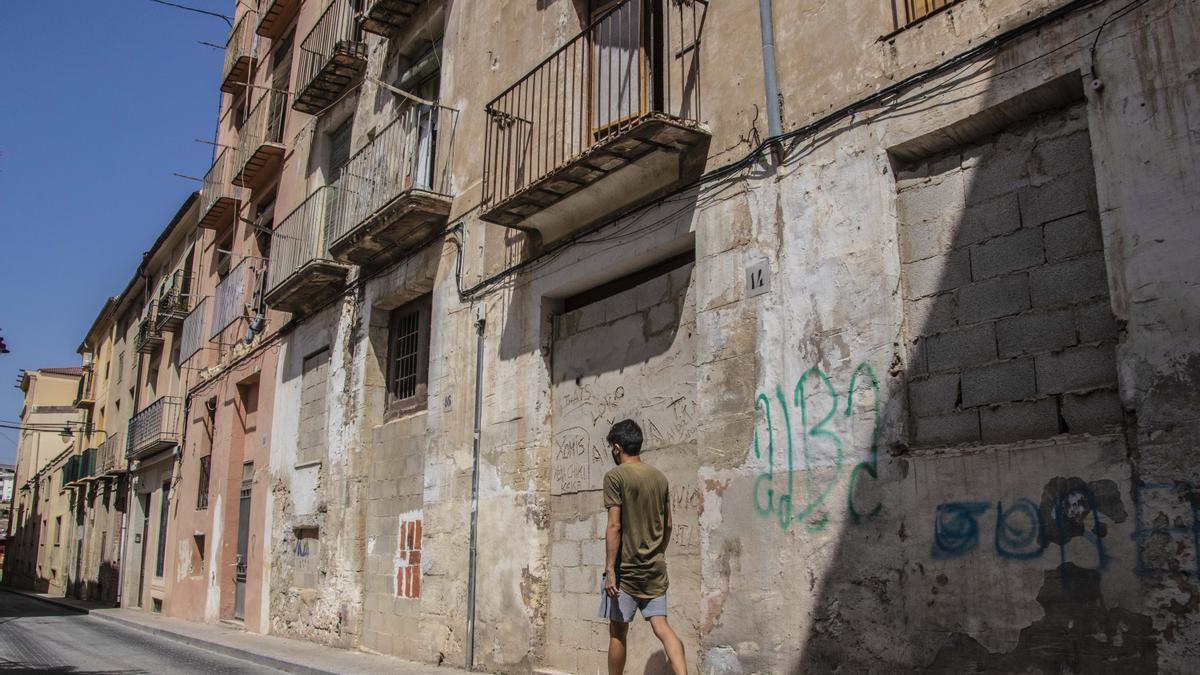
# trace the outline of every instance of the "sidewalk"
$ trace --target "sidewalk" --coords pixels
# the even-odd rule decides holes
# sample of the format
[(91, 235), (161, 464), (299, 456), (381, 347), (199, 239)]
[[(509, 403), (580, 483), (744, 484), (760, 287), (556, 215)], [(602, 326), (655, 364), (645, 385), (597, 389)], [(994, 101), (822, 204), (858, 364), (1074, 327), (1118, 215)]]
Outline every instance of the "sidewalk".
[(339, 675), (393, 673), (400, 675), (442, 675), (467, 673), (467, 671), (449, 667), (440, 667), (408, 661), (392, 657), (342, 649), (274, 636), (253, 634), (227, 626), (192, 622), (131, 609), (115, 608), (101, 604), (0, 587), (0, 591), (21, 594), (98, 618), (213, 652), (291, 673), (306, 675)]

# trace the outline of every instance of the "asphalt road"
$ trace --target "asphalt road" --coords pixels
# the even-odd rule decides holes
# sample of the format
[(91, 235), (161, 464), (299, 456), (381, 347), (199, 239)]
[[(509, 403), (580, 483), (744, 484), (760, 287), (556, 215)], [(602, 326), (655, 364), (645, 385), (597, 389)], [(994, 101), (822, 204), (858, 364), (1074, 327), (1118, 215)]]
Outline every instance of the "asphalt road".
[(0, 673), (17, 672), (41, 672), (90, 674), (127, 673), (275, 673), (279, 671), (183, 644), (17, 594), (0, 592)]

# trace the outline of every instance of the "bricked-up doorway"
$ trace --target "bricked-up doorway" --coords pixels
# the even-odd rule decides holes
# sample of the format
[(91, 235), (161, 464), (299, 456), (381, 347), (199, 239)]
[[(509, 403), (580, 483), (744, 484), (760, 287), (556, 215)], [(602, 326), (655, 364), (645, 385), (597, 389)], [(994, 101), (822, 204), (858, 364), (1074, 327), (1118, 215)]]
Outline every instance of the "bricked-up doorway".
[[(604, 439), (613, 422), (629, 417), (639, 423), (644, 433), (643, 458), (666, 474), (670, 482), (674, 529), (668, 552), (670, 619), (691, 653), (697, 649), (696, 611), (699, 605), (699, 544), (696, 534), (698, 495), (695, 427), (697, 370), (694, 355), (695, 311), (692, 258), (689, 253), (564, 300), (554, 321), (551, 359), (552, 409), (550, 598), (547, 623), (547, 662), (553, 667), (572, 672), (603, 671), (607, 646), (605, 622), (597, 618), (600, 580), (604, 565), (604, 533), (606, 518), (601, 492), (603, 476), (613, 465)], [(644, 625), (631, 632), (629, 660), (630, 672), (667, 672), (660, 645)]]

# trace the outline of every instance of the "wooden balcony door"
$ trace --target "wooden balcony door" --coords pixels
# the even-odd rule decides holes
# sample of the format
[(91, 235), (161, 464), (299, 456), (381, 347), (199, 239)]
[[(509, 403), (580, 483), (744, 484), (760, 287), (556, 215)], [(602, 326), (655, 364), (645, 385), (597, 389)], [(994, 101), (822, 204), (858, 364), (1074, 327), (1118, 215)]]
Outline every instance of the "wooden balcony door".
[(622, 123), (654, 110), (661, 93), (658, 78), (662, 39), (661, 18), (656, 0), (594, 0), (591, 13), (590, 48), (591, 66), (589, 75), (591, 79), (589, 111), (593, 136), (597, 140), (615, 131)]

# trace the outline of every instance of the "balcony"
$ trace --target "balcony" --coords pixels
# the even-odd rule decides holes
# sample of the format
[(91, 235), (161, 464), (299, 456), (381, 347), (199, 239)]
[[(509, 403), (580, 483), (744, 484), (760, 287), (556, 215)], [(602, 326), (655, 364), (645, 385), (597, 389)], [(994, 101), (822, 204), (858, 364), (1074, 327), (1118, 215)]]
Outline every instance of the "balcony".
[(706, 0), (624, 0), (597, 18), (587, 28), (486, 105), (482, 219), (502, 225), (539, 232), (544, 243), (561, 238), (597, 220), (645, 202), (685, 182), (702, 162), (681, 160), (702, 157), (711, 134), (701, 124), (699, 31), (707, 5)]
[(101, 476), (110, 476), (121, 473), (125, 470), (126, 457), (124, 436), (121, 432), (108, 435), (105, 441), (98, 446), (96, 458), (96, 475)]
[(331, 259), (326, 244), (326, 225), (337, 200), (331, 196), (337, 191), (332, 185), (318, 189), (283, 220), (273, 233), (271, 246), (272, 258), (267, 284), (266, 303), (275, 309), (296, 313), (306, 313), (337, 297), (342, 290), (350, 268)]
[(177, 271), (173, 276), (170, 284), (164, 287), (157, 302), (155, 313), (155, 328), (160, 332), (173, 332), (178, 329), (188, 314), (191, 300), (190, 293), (185, 293), (184, 288), (190, 289), (190, 284), (185, 279), (182, 271)]
[(253, 297), (259, 290), (263, 282), (263, 276), (266, 270), (266, 261), (258, 258), (245, 257), (219, 283), (213, 297), (214, 302), (208, 336), (210, 340), (217, 337), (238, 319), (247, 316)]
[(411, 105), (346, 164), (334, 184), (336, 199), (327, 227), (330, 254), (334, 259), (370, 268), (391, 262), (414, 250), (444, 229), (452, 204), (446, 165), (440, 158), (450, 156), (458, 112), (439, 105)]
[(259, 0), (258, 5), (259, 19), (256, 31), (258, 35), (273, 40), (281, 38), (295, 16), (302, 0)]
[(164, 341), (162, 333), (156, 327), (154, 306), (152, 305), (143, 317), (139, 323), (135, 344), (136, 352), (143, 354), (150, 354), (155, 352), (162, 346)]
[(162, 397), (132, 417), (129, 423), (127, 436), (126, 457), (131, 460), (141, 459), (178, 444), (180, 440), (182, 401), (176, 397)]
[(77, 456), (73, 457), (74, 465), (72, 472), (71, 480), (67, 482), (67, 487), (76, 487), (84, 485), (96, 479), (96, 472), (97, 448), (87, 448)]
[(960, 0), (893, 0), (893, 13), (897, 30), (923, 20), (936, 13), (958, 2)]
[(260, 181), (269, 177), (279, 168), (285, 149), (283, 142), (283, 131), (287, 94), (271, 90), (260, 97), (239, 133), (239, 143), (236, 161), (237, 169), (232, 179), (235, 184), (248, 187), (257, 186)]
[(410, 21), (413, 15), (421, 8), (425, 0), (368, 0), (362, 19), (363, 30), (389, 38), (393, 36)]
[(329, 106), (365, 71), (367, 60), (366, 46), (362, 39), (351, 0), (333, 0), (301, 43), (297, 74), (297, 96), (293, 104), (294, 109), (310, 114), (317, 114)]
[(181, 363), (185, 362), (200, 350), (205, 341), (206, 334), (204, 333), (206, 320), (209, 312), (209, 298), (205, 296), (188, 314), (183, 322), (179, 340), (180, 346), (179, 359)]
[(233, 185), (232, 181), (234, 168), (235, 153), (226, 147), (220, 151), (212, 166), (203, 179), (200, 196), (201, 202), (201, 215), (198, 227), (204, 228), (217, 229), (231, 220), (236, 211), (242, 195), (241, 187)]
[(95, 382), (94, 365), (88, 364), (82, 368), (82, 376), (79, 383), (76, 397), (74, 403), (74, 408), (91, 408), (95, 402)]
[(222, 74), (221, 91), (232, 94), (246, 89), (249, 83), (250, 73), (254, 66), (255, 58), (255, 33), (256, 17), (254, 12), (246, 11), (234, 26), (228, 37)]

